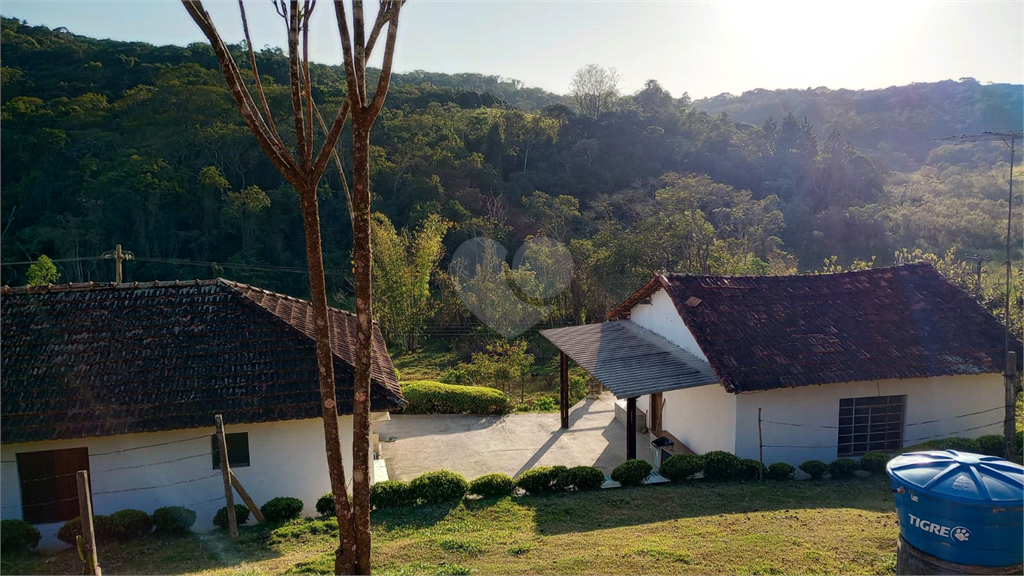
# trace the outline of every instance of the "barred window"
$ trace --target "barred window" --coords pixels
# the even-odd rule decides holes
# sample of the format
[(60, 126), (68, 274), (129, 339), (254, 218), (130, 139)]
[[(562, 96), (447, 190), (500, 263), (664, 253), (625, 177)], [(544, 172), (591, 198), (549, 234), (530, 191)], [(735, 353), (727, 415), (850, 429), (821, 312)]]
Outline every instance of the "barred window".
[(838, 457), (860, 455), (868, 452), (896, 450), (902, 448), (906, 395), (882, 396), (842, 399), (840, 401), (838, 435)]

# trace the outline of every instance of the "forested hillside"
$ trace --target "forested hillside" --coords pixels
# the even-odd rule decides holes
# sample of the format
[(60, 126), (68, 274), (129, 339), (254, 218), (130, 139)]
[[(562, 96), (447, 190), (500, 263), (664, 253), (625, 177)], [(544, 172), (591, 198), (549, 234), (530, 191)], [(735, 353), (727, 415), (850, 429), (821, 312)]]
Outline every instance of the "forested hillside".
[[(592, 320), (659, 270), (729, 274), (782, 273), (820, 269), (830, 255), (844, 268), (855, 260), (891, 263), (898, 249), (999, 256), (1005, 238), (1008, 150), (1000, 143), (950, 145), (931, 138), (961, 132), (1021, 128), (1022, 86), (982, 85), (969, 80), (864, 91), (756, 91), (698, 102), (673, 97), (653, 80), (634, 94), (615, 94), (605, 109), (578, 114), (573, 100), (492, 75), (397, 74), (372, 136), (374, 209), (382, 214), (380, 229), (394, 237), (426, 227), (441, 233), (443, 253), (449, 255), (467, 238), (483, 235), (501, 242), (512, 253), (529, 236), (546, 235), (568, 244), (575, 264), (571, 289), (559, 297), (552, 322)], [(3, 284), (25, 284), (28, 262), (44, 254), (56, 260), (61, 281), (113, 280), (113, 263), (94, 258), (119, 243), (136, 255), (125, 267), (125, 280), (188, 279), (220, 275), (299, 296), (305, 295), (303, 234), (296, 197), (262, 154), (237, 111), (210, 49), (202, 44), (180, 47), (96, 40), (4, 18), (2, 25), (2, 171), (0, 175)], [(342, 303), (349, 293), (351, 229), (339, 178), (329, 171), (320, 197), (329, 288)], [(281, 51), (263, 50), (257, 57), (272, 108), (288, 118), (287, 62)], [(324, 111), (336, 110), (345, 90), (339, 67), (313, 66), (314, 98)], [(465, 312), (433, 306), (434, 322), (449, 323)], [(432, 276), (435, 295), (447, 289), (443, 274)], [(241, 67), (249, 66), (241, 48), (234, 47)]]

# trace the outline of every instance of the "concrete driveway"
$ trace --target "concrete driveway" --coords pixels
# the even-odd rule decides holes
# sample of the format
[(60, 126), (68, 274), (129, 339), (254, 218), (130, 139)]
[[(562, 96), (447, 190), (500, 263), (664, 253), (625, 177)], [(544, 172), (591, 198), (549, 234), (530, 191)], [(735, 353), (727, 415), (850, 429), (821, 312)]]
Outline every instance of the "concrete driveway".
[[(503, 416), (451, 415), (393, 415), (391, 421), (383, 425), (380, 432), (381, 448), (390, 480), (409, 480), (425, 472), (445, 469), (460, 473), (470, 480), (488, 473), (499, 472), (514, 476), (535, 466), (552, 465), (593, 465), (609, 474), (613, 468), (625, 460), (625, 426), (615, 419), (614, 397), (606, 392), (597, 400), (584, 399), (570, 409), (570, 428), (561, 430), (558, 413), (532, 414), (512, 414)], [(648, 434), (637, 434), (637, 456), (652, 461)], [(384, 442), (391, 437), (395, 438), (393, 442)]]

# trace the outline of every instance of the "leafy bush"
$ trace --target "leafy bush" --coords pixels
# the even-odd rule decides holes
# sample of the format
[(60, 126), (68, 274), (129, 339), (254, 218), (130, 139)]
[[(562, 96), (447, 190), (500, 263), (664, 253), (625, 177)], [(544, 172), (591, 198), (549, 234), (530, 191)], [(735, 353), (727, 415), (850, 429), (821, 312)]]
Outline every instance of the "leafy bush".
[[(73, 546), (76, 546), (76, 537), (82, 534), (81, 519), (79, 516), (66, 522), (57, 532), (57, 538), (63, 542)], [(109, 515), (93, 515), (93, 521), (94, 533), (98, 543), (102, 543), (110, 541), (113, 530)]]
[(994, 456), (1002, 457), (1004, 452), (1004, 436), (1000, 435), (985, 435), (976, 439), (979, 447), (978, 453)]
[(569, 400), (570, 407), (586, 397), (588, 393), (587, 379), (584, 376), (570, 375), (568, 384)]
[(768, 468), (768, 478), (779, 481), (787, 480), (791, 478), (795, 470), (793, 466), (784, 462), (772, 463)]
[(5, 555), (19, 553), (25, 553), (36, 547), (41, 539), (41, 532), (28, 522), (18, 519), (5, 519), (0, 522), (0, 552)]
[(865, 454), (861, 457), (860, 466), (861, 469), (872, 473), (881, 473), (885, 471), (886, 465), (889, 459), (884, 453), (874, 452)]
[(379, 482), (371, 486), (369, 499), (371, 506), (379, 509), (405, 507), (415, 504), (416, 498), (408, 482), (393, 480)]
[(432, 381), (411, 381), (402, 384), (403, 394), (408, 403), (402, 410), (405, 413), (432, 414), (505, 414), (511, 409), (508, 397), (502, 391), (480, 386), (465, 386), (448, 384)]
[(829, 466), (829, 472), (831, 475), (832, 479), (845, 479), (854, 477), (854, 472), (859, 469), (860, 465), (858, 461), (848, 458), (839, 458), (831, 463)]
[(445, 470), (428, 472), (410, 481), (410, 488), (415, 498), (427, 504), (432, 504), (462, 499), (468, 491), (469, 485), (465, 478), (457, 473)]
[(539, 412), (548, 412), (553, 411), (556, 407), (555, 400), (548, 396), (542, 396), (537, 398), (534, 404), (534, 409)]
[(800, 464), (799, 468), (804, 472), (811, 476), (811, 478), (817, 480), (822, 478), (828, 469), (828, 465), (823, 462), (816, 460), (810, 460)]
[(952, 450), (975, 453), (979, 453), (980, 447), (978, 440), (968, 438), (954, 437), (943, 439), (940, 445), (940, 449), (947, 450)]
[(164, 534), (181, 534), (189, 532), (191, 527), (195, 522), (197, 518), (196, 513), (192, 510), (181, 506), (170, 506), (156, 509), (153, 513), (151, 518), (154, 526), (157, 533)]
[(576, 466), (567, 470), (567, 476), (569, 484), (578, 491), (586, 491), (599, 489), (605, 481), (605, 475), (600, 469), (590, 466)]
[(533, 495), (554, 491), (554, 486), (558, 473), (552, 466), (541, 466), (523, 472), (515, 481), (516, 487), (523, 489), (527, 493)]
[(630, 459), (615, 467), (610, 475), (612, 480), (619, 483), (623, 486), (637, 486), (641, 485), (651, 472), (652, 468), (651, 464), (643, 460), (637, 459)]
[(681, 481), (703, 470), (704, 466), (704, 459), (701, 455), (691, 454), (678, 454), (670, 457), (662, 462), (659, 471), (660, 475), (674, 482)]
[(261, 512), (267, 521), (272, 522), (282, 522), (300, 517), (302, 513), (304, 506), (303, 502), (299, 499), (291, 497), (277, 497), (270, 500), (260, 507)]
[[(213, 520), (214, 525), (222, 529), (227, 529), (229, 526), (227, 512), (227, 506), (220, 508), (216, 513)], [(250, 515), (250, 511), (245, 505), (239, 504), (234, 505), (237, 526), (238, 525), (244, 525), (248, 520)]]
[(109, 516), (110, 528), (109, 534), (112, 539), (125, 542), (135, 540), (151, 533), (153, 526), (152, 520), (148, 514), (141, 510), (129, 509), (125, 509), (115, 512)]
[(316, 503), (316, 510), (320, 516), (333, 516), (335, 513), (334, 498), (332, 493), (330, 491), (319, 498)]
[(480, 477), (472, 481), (469, 486), (469, 492), (481, 496), (485, 498), (507, 496), (512, 494), (515, 486), (514, 480), (506, 474), (500, 473), (492, 473)]
[(555, 465), (551, 467), (552, 481), (552, 490), (555, 492), (565, 492), (570, 491), (572, 487), (568, 473), (568, 468), (563, 465)]
[(758, 480), (766, 475), (767, 470), (758, 460), (750, 459), (740, 459), (736, 464), (734, 477), (739, 479), (748, 480)]
[(723, 451), (712, 451), (703, 455), (704, 457), (704, 476), (707, 480), (716, 481), (722, 481), (729, 480), (735, 477), (736, 468), (740, 458), (731, 453)]

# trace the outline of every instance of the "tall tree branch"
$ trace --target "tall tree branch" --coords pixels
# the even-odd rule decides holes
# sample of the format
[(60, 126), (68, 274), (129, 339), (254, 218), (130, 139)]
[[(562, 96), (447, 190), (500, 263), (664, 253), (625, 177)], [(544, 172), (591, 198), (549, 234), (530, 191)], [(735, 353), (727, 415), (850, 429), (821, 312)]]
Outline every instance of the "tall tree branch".
[(368, 37), (365, 52), (367, 60), (371, 57), (372, 52), (380, 33), (385, 25), (391, 21), (391, 13), (395, 3), (391, 1), (382, 1), (380, 10), (379, 10), (373, 27)]
[(245, 10), (243, 0), (239, 0), (238, 2), (246, 44), (257, 92), (260, 97), (268, 126), (277, 144), (284, 150), (285, 145), (279, 134), (273, 121), (272, 116), (261, 81), (253, 48)]
[(307, 113), (307, 138), (306, 155), (303, 161), (306, 168), (312, 168), (314, 137), (313, 110), (312, 90), (311, 83), (309, 61), (309, 25), (310, 17), (315, 6), (315, 1), (306, 0), (303, 17), (303, 49), (302, 68), (304, 84), (304, 96), (306, 101)]
[(370, 116), (375, 118), (380, 111), (382, 107), (388, 91), (389, 86), (396, 40), (400, 10), (402, 2), (395, 2), (392, 10), (390, 22), (387, 35), (384, 58), (376, 92), (375, 92), (373, 100), (369, 107)]
[(344, 67), (346, 74), (346, 80), (348, 87), (348, 93), (352, 108), (357, 109), (361, 109), (364, 105), (364, 99), (358, 89), (358, 84), (351, 39), (349, 33), (346, 13), (343, 0), (335, 0), (334, 4), (336, 13), (336, 18), (342, 45)]
[(304, 117), (301, 98), (302, 80), (299, 59), (299, 34), (302, 23), (298, 0), (290, 0), (288, 28), (288, 54), (291, 97), (297, 144), (299, 161), (303, 167), (307, 166), (306, 161), (308, 154), (304, 126)]
[(346, 99), (343, 103), (342, 107), (331, 128), (330, 131), (326, 131), (325, 141), (311, 169), (311, 173), (315, 175), (322, 175), (328, 161), (334, 149), (339, 138), (350, 110), (350, 100)]
[[(353, 205), (351, 193), (340, 157), (336, 149), (332, 147), (330, 155), (334, 161), (341, 180), (342, 189), (346, 199), (350, 220), (353, 220)], [(321, 128), (326, 135), (329, 131), (318, 109), (314, 103), (313, 110)], [(348, 101), (346, 99), (346, 106)]]
[(367, 103), (368, 99), (366, 91), (366, 83), (365, 81), (366, 69), (365, 36), (364, 29), (364, 17), (363, 4), (362, 0), (353, 0), (353, 40), (355, 51), (355, 65), (357, 77), (357, 86), (360, 92), (360, 97), (364, 107)]

